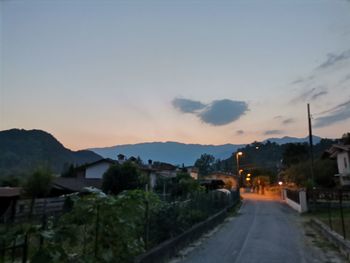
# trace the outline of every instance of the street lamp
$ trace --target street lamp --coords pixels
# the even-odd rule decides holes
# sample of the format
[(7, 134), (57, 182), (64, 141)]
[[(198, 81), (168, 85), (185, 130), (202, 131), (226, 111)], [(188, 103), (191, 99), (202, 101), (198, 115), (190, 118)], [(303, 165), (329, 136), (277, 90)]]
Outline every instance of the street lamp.
[(243, 153), (241, 152), (237, 152), (236, 155), (236, 162), (237, 174), (239, 182), (239, 189), (241, 185), (241, 178), (239, 164), (239, 157), (243, 155)]

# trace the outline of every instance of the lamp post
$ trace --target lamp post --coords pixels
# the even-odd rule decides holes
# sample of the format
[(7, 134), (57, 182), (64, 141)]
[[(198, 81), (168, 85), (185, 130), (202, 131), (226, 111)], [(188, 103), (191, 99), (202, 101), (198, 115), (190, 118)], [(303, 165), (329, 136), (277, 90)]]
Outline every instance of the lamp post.
[(236, 166), (237, 170), (238, 184), (239, 188), (240, 188), (242, 183), (241, 181), (241, 177), (239, 165), (239, 157), (243, 155), (243, 153), (241, 152), (237, 152), (236, 155)]

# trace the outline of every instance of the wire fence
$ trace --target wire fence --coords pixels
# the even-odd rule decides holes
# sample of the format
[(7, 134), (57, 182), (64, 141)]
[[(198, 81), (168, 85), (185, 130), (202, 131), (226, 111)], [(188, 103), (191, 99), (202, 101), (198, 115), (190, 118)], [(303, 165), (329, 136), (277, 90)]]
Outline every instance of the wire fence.
[(68, 212), (56, 217), (50, 216), (44, 212), (40, 218), (24, 220), (0, 225), (0, 262), (34, 262), (39, 259), (49, 262), (52, 257), (58, 258), (58, 262), (131, 262), (134, 257), (169, 239), (181, 234), (196, 224), (205, 220), (212, 215), (226, 208), (231, 207), (239, 201), (239, 192), (234, 191), (229, 194), (214, 191), (210, 193), (195, 193), (184, 200), (168, 202), (162, 201), (156, 205), (152, 200), (143, 194), (130, 201), (133, 197), (127, 196), (125, 198), (109, 197), (102, 200), (88, 197), (79, 198)]
[(350, 234), (350, 190), (315, 189), (308, 192), (308, 205), (309, 209), (313, 216), (320, 220), (324, 223), (328, 225), (330, 229), (336, 232), (341, 235), (344, 239), (348, 239)]

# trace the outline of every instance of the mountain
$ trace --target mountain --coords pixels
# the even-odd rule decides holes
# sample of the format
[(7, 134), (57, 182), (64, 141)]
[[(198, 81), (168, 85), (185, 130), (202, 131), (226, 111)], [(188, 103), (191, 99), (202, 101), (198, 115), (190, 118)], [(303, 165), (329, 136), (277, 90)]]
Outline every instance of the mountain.
[(53, 173), (57, 174), (61, 173), (64, 166), (72, 163), (78, 165), (99, 160), (102, 157), (95, 153), (87, 150), (79, 151), (72, 151), (66, 148), (56, 139), (50, 134), (44, 131), (38, 130), (28, 130), (12, 129), (10, 130), (0, 131), (0, 176), (13, 175), (24, 175), (29, 173), (41, 166), (47, 166), (51, 169)]
[[(201, 154), (205, 153), (213, 155), (217, 159), (226, 159), (233, 155), (231, 154), (239, 149), (246, 146), (246, 144), (235, 144), (213, 145), (189, 144), (174, 142), (151, 142), (149, 143), (145, 143), (122, 145), (118, 145), (110, 147), (100, 148), (91, 148), (90, 150), (106, 158), (116, 159), (118, 154), (123, 154), (128, 157), (132, 156), (136, 157), (138, 156), (145, 162), (150, 159), (156, 161), (166, 162), (177, 165), (185, 164), (186, 165), (193, 165), (195, 161), (199, 158)], [(288, 143), (299, 143), (308, 142), (308, 137), (303, 138), (287, 137), (281, 138), (273, 138), (267, 139), (263, 142), (271, 141), (269, 142), (274, 142), (280, 145)], [(314, 135), (314, 144), (316, 144), (322, 139), (319, 137)]]
[[(285, 136), (286, 137), (278, 138), (270, 138), (263, 141), (264, 143), (268, 141), (276, 143), (280, 145), (288, 143), (307, 143), (309, 142), (309, 138), (308, 136), (304, 138), (300, 138)], [(321, 140), (322, 138), (318, 136), (313, 135), (313, 144), (318, 144)]]
[(175, 142), (154, 142), (150, 143), (145, 143), (124, 145), (120, 145), (104, 148), (92, 148), (90, 150), (106, 158), (116, 159), (118, 154), (123, 154), (128, 157), (132, 156), (136, 157), (139, 156), (145, 163), (150, 159), (156, 161), (166, 162), (177, 165), (193, 165), (196, 160), (204, 153), (212, 154), (216, 158), (222, 159), (232, 155), (236, 150), (244, 145), (225, 144), (216, 146), (214, 145), (187, 144)]

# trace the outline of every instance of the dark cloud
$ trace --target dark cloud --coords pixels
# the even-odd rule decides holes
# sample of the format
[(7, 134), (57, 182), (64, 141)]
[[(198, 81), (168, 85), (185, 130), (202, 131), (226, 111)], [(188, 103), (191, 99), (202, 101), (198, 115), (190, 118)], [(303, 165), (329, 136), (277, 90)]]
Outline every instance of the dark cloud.
[(248, 111), (248, 106), (246, 102), (240, 101), (235, 101), (227, 99), (222, 100), (218, 100), (214, 101), (209, 105), (202, 111), (198, 113), (198, 116), (202, 121), (211, 125), (218, 126), (228, 124), (238, 119)]
[(350, 119), (350, 100), (346, 102), (338, 105), (329, 110), (322, 112), (322, 114), (328, 114), (325, 116), (320, 117), (315, 120), (315, 127), (319, 128), (322, 127), (328, 126), (341, 121), (348, 119)]
[(282, 122), (282, 124), (287, 125), (295, 122), (295, 119), (291, 118), (286, 118), (288, 119), (284, 119)]
[(244, 133), (244, 131), (242, 130), (237, 130), (236, 133), (236, 135), (243, 135)]
[(344, 61), (348, 59), (350, 59), (350, 49), (348, 50), (346, 50), (338, 54), (330, 53), (327, 55), (327, 59), (316, 68), (317, 69), (325, 69), (335, 65), (336, 64), (340, 62)]
[(281, 130), (268, 130), (263, 133), (265, 135), (279, 135), (285, 133)]
[(175, 98), (174, 100), (173, 98), (172, 104), (174, 107), (183, 113), (195, 113), (205, 108), (207, 106), (199, 101), (196, 101), (188, 99), (180, 98)]

